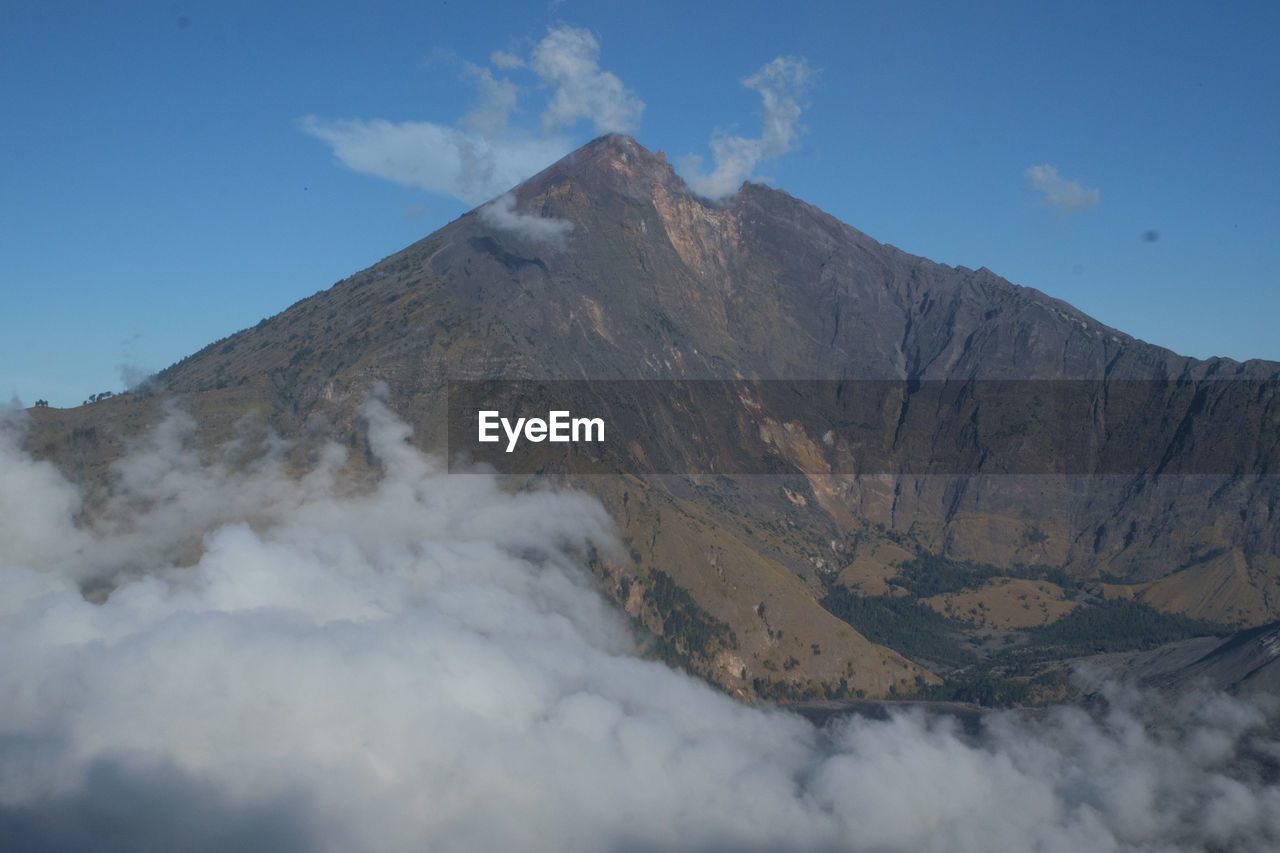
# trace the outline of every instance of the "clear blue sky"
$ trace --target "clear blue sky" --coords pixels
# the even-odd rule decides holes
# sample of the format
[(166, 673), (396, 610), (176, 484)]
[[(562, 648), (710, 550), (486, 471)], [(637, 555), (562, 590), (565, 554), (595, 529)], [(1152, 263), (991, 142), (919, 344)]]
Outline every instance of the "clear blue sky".
[[(677, 161), (699, 154), (703, 180), (715, 165), (711, 140), (742, 143), (751, 175), (819, 206), (878, 239), (948, 264), (982, 267), (1069, 301), (1106, 323), (1187, 355), (1280, 358), (1280, 50), (1280, 6), (1273, 3), (801, 3), (419, 2), (415, 3), (19, 2), (6, 3), (0, 38), (0, 395), (72, 406), (97, 391), (123, 389), (122, 367), (153, 372), (391, 254), (497, 192), (507, 175), (616, 126)], [(485, 180), (462, 181), (442, 152), (458, 140), (483, 147), (496, 171)]]

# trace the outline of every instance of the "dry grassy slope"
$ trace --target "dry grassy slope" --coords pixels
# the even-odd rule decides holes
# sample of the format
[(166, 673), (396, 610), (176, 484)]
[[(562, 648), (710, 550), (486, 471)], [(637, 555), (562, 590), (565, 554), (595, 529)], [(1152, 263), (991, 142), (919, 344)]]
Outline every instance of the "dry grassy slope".
[(1137, 599), (1162, 610), (1227, 624), (1258, 625), (1273, 621), (1280, 598), (1280, 561), (1273, 556), (1249, 560), (1237, 549), (1229, 548), (1158, 580), (1140, 584), (1120, 584), (1104, 583), (1098, 585), (1107, 598)]
[[(617, 597), (619, 576), (624, 572), (642, 582), (648, 570), (664, 570), (712, 616), (732, 626), (736, 643), (702, 668), (704, 674), (732, 691), (748, 696), (755, 677), (782, 681), (801, 687), (813, 681), (834, 684), (844, 679), (850, 688), (875, 696), (887, 695), (891, 686), (902, 692), (913, 692), (918, 679), (935, 684), (936, 676), (891, 650), (875, 644), (818, 605), (814, 588), (802, 580), (793, 569), (767, 556), (759, 538), (771, 536), (767, 529), (748, 527), (742, 519), (676, 496), (634, 477), (593, 477), (585, 481), (616, 518), (634, 561), (613, 568), (610, 589)], [(632, 593), (623, 604), (633, 616), (648, 617), (640, 596)]]
[(904, 591), (885, 582), (897, 575), (900, 565), (916, 556), (893, 542), (879, 541), (867, 547), (858, 549), (857, 556), (840, 571), (838, 577), (840, 583), (867, 596), (875, 596)]
[(976, 626), (1009, 629), (1025, 628), (1052, 623), (1079, 606), (1076, 602), (1068, 600), (1062, 588), (1049, 582), (1002, 577), (992, 579), (977, 590), (937, 595), (923, 601), (935, 610), (945, 615)]

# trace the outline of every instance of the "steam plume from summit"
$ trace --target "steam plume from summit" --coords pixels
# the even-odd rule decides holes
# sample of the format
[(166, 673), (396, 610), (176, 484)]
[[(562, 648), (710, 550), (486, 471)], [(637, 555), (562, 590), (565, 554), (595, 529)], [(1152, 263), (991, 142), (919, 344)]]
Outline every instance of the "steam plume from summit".
[(742, 80), (742, 85), (759, 93), (763, 101), (762, 132), (760, 138), (746, 138), (739, 136), (715, 136), (710, 142), (714, 163), (714, 169), (706, 175), (698, 174), (701, 163), (699, 158), (693, 157), (686, 159), (685, 168), (691, 173), (689, 184), (696, 192), (710, 198), (719, 198), (733, 193), (743, 181), (751, 177), (760, 162), (778, 157), (792, 150), (799, 133), (798, 121), (802, 110), (801, 101), (815, 76), (803, 58), (779, 56), (764, 66), (756, 73)]

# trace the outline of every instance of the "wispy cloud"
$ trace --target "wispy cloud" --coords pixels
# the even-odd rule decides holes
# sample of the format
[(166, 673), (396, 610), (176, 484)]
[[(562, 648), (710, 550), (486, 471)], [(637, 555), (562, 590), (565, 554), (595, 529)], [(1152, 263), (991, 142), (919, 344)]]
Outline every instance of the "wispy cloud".
[(1066, 179), (1060, 176), (1055, 166), (1044, 164), (1029, 167), (1024, 173), (1033, 189), (1043, 194), (1042, 203), (1068, 213), (1074, 213), (1097, 205), (1100, 199), (1100, 191), (1096, 188), (1087, 188), (1076, 181)]
[(742, 85), (759, 93), (763, 101), (762, 132), (758, 139), (735, 136), (714, 136), (710, 142), (714, 166), (710, 173), (701, 174), (701, 157), (685, 157), (682, 165), (689, 174), (688, 182), (695, 192), (710, 198), (719, 198), (735, 192), (743, 181), (750, 178), (759, 162), (777, 157), (794, 149), (800, 131), (799, 120), (802, 110), (802, 100), (815, 75), (804, 58), (779, 56), (764, 66), (756, 73), (742, 80)]
[(465, 72), (472, 77), (483, 101), (459, 120), (461, 125), (473, 133), (484, 138), (491, 138), (500, 134), (507, 128), (511, 112), (517, 107), (518, 89), (508, 78), (497, 79), (490, 69), (470, 63), (464, 63)]
[[(495, 51), (490, 58), (491, 68), (464, 62), (463, 74), (476, 88), (479, 102), (452, 126), (431, 121), (392, 122), (381, 119), (325, 119), (308, 115), (299, 122), (305, 132), (329, 144), (337, 160), (349, 169), (455, 198), (472, 205), (491, 199), (570, 152), (576, 142), (565, 134), (581, 121), (590, 121), (597, 133), (632, 130), (645, 106), (615, 75), (599, 68), (599, 41), (587, 30), (564, 26), (549, 30), (527, 60), (506, 51)], [(546, 90), (547, 105), (541, 115), (541, 130), (516, 128), (510, 121), (527, 90), (500, 72), (519, 72), (536, 79), (536, 90)]]
[(526, 63), (522, 58), (514, 54), (505, 51), (497, 50), (490, 55), (490, 64), (497, 69), (510, 70), (526, 67)]
[(323, 120), (309, 115), (300, 124), (306, 132), (328, 143), (341, 163), (352, 170), (456, 198), (472, 206), (494, 197), (573, 150), (571, 142), (561, 137), (541, 138), (513, 135), (485, 135), (429, 122), (391, 122), (380, 119)]
[(567, 220), (519, 212), (515, 210), (516, 200), (514, 194), (509, 192), (480, 208), (478, 214), (482, 221), (494, 228), (512, 233), (532, 242), (549, 243), (560, 247), (564, 247), (568, 234), (573, 230), (573, 223)]
[(599, 45), (596, 39), (588, 30), (570, 27), (553, 29), (535, 48), (529, 63), (544, 85), (552, 86), (554, 94), (542, 117), (544, 132), (550, 134), (585, 119), (592, 121), (596, 133), (629, 132), (637, 126), (645, 104), (624, 87), (616, 75), (598, 68)]

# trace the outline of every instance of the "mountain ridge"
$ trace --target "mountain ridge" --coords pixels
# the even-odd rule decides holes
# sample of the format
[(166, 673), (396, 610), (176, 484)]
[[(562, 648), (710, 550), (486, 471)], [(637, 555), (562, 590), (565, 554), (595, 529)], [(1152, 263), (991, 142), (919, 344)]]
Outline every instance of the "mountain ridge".
[[(1044, 316), (1023, 318), (1028, 324), (1052, 317), (1081, 325), (1102, 349), (1087, 360), (1080, 351), (1063, 352), (1058, 364), (1032, 365), (1044, 375), (1028, 375), (1023, 364), (1016, 378), (1123, 378), (1165, 379), (1250, 376), (1273, 378), (1280, 375), (1280, 363), (1257, 360), (1238, 362), (1227, 358), (1195, 359), (1139, 340), (1099, 322), (1063, 301), (1031, 288), (1013, 284), (984, 268), (949, 267), (886, 245), (783, 191), (749, 182), (721, 204), (697, 198), (661, 155), (650, 154), (629, 136), (607, 135), (593, 141), (510, 191), (522, 205), (538, 208), (536, 216), (555, 219), (575, 213), (572, 196), (589, 194), (597, 205), (609, 193), (648, 203), (659, 188), (678, 191), (655, 204), (664, 233), (681, 260), (694, 271), (707, 266), (706, 255), (725, 254), (724, 247), (754, 214), (784, 206), (793, 208), (781, 216), (762, 217), (772, 221), (816, 220), (824, 242), (837, 243), (836, 236), (851, 237), (855, 247), (896, 273), (894, 261), (905, 264), (898, 340), (909, 338), (923, 319), (939, 308), (936, 295), (928, 291), (928, 273), (955, 274), (961, 278), (946, 296), (960, 309), (994, 294), (1000, 304), (986, 310), (1000, 312), (992, 317), (960, 316), (968, 337), (1009, 308)], [(817, 376), (812, 363), (786, 365), (791, 371), (760, 374), (761, 378), (999, 378), (981, 373), (982, 365), (1007, 361), (986, 350), (963, 354), (981, 341), (958, 347), (953, 334), (936, 341), (940, 329), (930, 328), (931, 339), (902, 354), (901, 365), (874, 364), (865, 375), (854, 377), (837, 368)], [(453, 272), (440, 236), (476, 223), (484, 204), (422, 240), (334, 286), (367, 286), (369, 275), (383, 280), (388, 266), (404, 267), (406, 260), (430, 248), (428, 261), (441, 274)], [(545, 263), (510, 250), (529, 249), (528, 243), (508, 232), (480, 227), (481, 235), (469, 234), (514, 280), (539, 268), (546, 273)], [(830, 287), (818, 294), (834, 309), (819, 339), (866, 338), (871, 331), (840, 313), (839, 306), (855, 302), (861, 308), (879, 301), (873, 293), (840, 293)], [(208, 390), (181, 370), (188, 358), (159, 374), (176, 391)], [(828, 259), (803, 259), (816, 266), (816, 285), (839, 278)], [(569, 241), (594, 239), (596, 232), (580, 215)], [(718, 233), (697, 233), (697, 226), (717, 215), (719, 229), (731, 236), (727, 241)], [(573, 246), (561, 251), (545, 243), (536, 245), (533, 254), (571, 255)], [(612, 296), (599, 283), (612, 277), (608, 272), (597, 275), (595, 296)], [(682, 275), (684, 284), (715, 284)], [(635, 378), (634, 369), (619, 371), (616, 378)], [(856, 360), (860, 354), (841, 349), (839, 355)], [(483, 283), (471, 291), (482, 298), (486, 293)], [(678, 304), (677, 294), (658, 292)], [(197, 354), (209, 357), (214, 344)], [(712, 370), (704, 378), (725, 378)], [(640, 160), (644, 169), (628, 164)]]
[[(486, 215), (486, 204), (365, 270), (161, 371), (158, 386), (187, 400), (208, 446), (243, 432), (246, 415), (295, 442), (295, 464), (304, 468), (310, 447), (331, 438), (360, 449), (358, 406), (380, 382), (424, 449), (445, 450), (444, 412), (448, 380), (467, 379), (939, 379), (1139, 378), (1160, 381), (1280, 377), (1277, 362), (1191, 359), (1132, 338), (1039, 291), (1010, 283), (988, 270), (945, 266), (886, 245), (785, 192), (752, 183), (714, 204), (693, 194), (661, 155), (617, 135), (600, 137), (512, 190), (506, 218)], [(733, 417), (747, 418), (754, 433), (711, 437), (725, 454), (743, 452), (742, 441), (771, 456), (786, 475), (773, 478), (648, 477), (643, 468), (584, 479), (549, 470), (597, 496), (614, 515), (633, 555), (631, 564), (595, 566), (602, 589), (656, 638), (662, 653), (749, 699), (861, 690), (870, 695), (915, 691), (943, 672), (919, 646), (902, 645), (886, 612), (981, 655), (990, 653), (983, 631), (1025, 640), (1008, 618), (974, 614), (905, 609), (915, 562), (937, 558), (936, 570), (957, 574), (960, 591), (992, 611), (1018, 601), (1001, 578), (1050, 583), (1065, 604), (1044, 607), (1044, 620), (1130, 598), (1173, 613), (1230, 624), (1257, 624), (1280, 617), (1280, 542), (1272, 488), (1239, 480), (1034, 477), (838, 477), (812, 466), (834, 453), (796, 419), (803, 406), (758, 398)], [(82, 482), (105, 482), (124, 441), (160, 418), (159, 395), (132, 394), (71, 411), (36, 411), (30, 447)], [(541, 240), (523, 217), (573, 224)], [(663, 435), (672, 447), (687, 445), (683, 436)], [(1174, 399), (1191, 417), (1195, 401)]]

